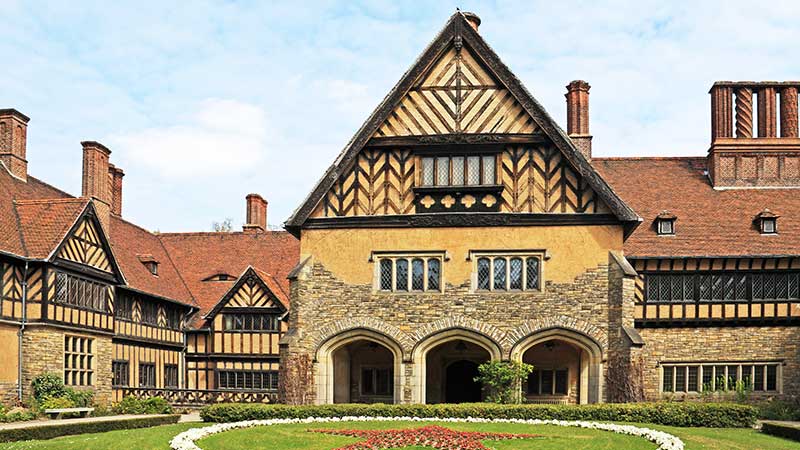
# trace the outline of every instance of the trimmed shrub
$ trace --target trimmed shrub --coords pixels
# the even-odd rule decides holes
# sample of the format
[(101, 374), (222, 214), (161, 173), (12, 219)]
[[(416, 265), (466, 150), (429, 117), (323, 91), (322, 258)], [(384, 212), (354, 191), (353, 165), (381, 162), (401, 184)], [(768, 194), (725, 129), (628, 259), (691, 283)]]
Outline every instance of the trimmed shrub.
[(40, 405), (41, 410), (55, 409), (72, 408), (76, 407), (76, 403), (70, 398), (65, 396), (63, 397), (50, 397), (44, 400)]
[(797, 401), (774, 400), (757, 403), (756, 405), (759, 410), (758, 418), (768, 420), (796, 421), (800, 419), (800, 406)]
[(790, 425), (771, 422), (763, 422), (761, 430), (763, 433), (792, 440), (796, 441), (800, 441), (800, 428)]
[(47, 398), (64, 397), (68, 395), (69, 388), (66, 387), (62, 378), (59, 374), (53, 373), (45, 373), (34, 378), (32, 382), (32, 392), (33, 396), (39, 403), (44, 402)]
[(104, 432), (118, 430), (144, 428), (177, 423), (180, 417), (179, 415), (169, 415), (167, 416), (151, 417), (121, 420), (113, 420), (67, 424), (52, 423), (45, 425), (32, 426), (27, 428), (10, 429), (0, 430), (0, 442), (7, 442), (27, 440), (35, 440), (50, 439), (61, 436)]
[(751, 427), (756, 421), (757, 409), (752, 406), (728, 403), (660, 403), (599, 404), (593, 405), (505, 405), (485, 403), (471, 404), (407, 405), (365, 404), (307, 405), (301, 406), (254, 404), (220, 404), (208, 406), (202, 409), (201, 416), (205, 422), (233, 422), (249, 420), (289, 418), (360, 416), (458, 418), (476, 417), (494, 419), (504, 418), (509, 419), (578, 420), (647, 423), (683, 427)]
[(123, 398), (120, 402), (114, 405), (113, 409), (115, 413), (120, 414), (170, 414), (174, 411), (171, 406), (166, 400), (161, 397), (152, 397), (144, 399), (129, 396)]

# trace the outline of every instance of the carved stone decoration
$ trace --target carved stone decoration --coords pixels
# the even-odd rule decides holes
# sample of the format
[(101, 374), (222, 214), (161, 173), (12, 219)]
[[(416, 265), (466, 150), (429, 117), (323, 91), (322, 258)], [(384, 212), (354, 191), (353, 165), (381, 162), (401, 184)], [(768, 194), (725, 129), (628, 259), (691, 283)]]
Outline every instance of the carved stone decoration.
[(488, 195), (484, 196), (481, 202), (485, 205), (490, 208), (497, 202), (495, 196), (491, 195)]
[(435, 200), (429, 195), (425, 195), (420, 202), (426, 209), (430, 209), (431, 206), (435, 204)]
[(456, 202), (454, 198), (450, 195), (447, 195), (441, 199), (441, 203), (446, 207), (444, 208), (451, 208)]

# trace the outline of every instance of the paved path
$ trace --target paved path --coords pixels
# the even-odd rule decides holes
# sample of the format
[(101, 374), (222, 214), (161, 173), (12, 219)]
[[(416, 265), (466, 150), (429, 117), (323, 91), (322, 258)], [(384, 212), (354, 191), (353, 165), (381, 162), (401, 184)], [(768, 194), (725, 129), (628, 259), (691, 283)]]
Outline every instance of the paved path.
[(202, 422), (202, 419), (200, 415), (199, 411), (194, 411), (187, 414), (182, 414), (178, 422), (179, 423), (187, 423)]
[[(136, 419), (138, 418), (157, 417), (162, 417), (168, 415), (116, 415), (112, 416), (106, 416), (82, 418), (61, 419), (51, 420), (39, 420), (8, 423), (4, 423), (0, 424), (0, 430), (40, 427), (45, 427), (59, 425), (94, 422), (117, 421)], [(199, 413), (197, 417), (199, 418)]]

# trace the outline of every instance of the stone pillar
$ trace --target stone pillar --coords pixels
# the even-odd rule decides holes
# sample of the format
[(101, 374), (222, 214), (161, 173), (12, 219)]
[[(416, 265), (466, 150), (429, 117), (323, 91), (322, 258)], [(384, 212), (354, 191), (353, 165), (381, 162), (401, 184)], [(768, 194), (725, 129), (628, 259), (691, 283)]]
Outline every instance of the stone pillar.
[(777, 121), (776, 98), (776, 91), (775, 87), (770, 86), (768, 87), (763, 87), (758, 90), (758, 137), (766, 137), (771, 138), (777, 136)]
[(786, 87), (781, 90), (780, 97), (780, 113), (781, 137), (798, 138), (798, 87)]

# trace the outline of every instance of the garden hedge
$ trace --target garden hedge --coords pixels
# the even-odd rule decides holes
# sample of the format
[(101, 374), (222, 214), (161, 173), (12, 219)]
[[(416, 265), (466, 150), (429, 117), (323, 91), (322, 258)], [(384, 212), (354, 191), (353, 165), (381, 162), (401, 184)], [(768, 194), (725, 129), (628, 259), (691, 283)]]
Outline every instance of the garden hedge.
[(148, 417), (131, 419), (59, 424), (51, 422), (44, 424), (32, 424), (30, 427), (0, 430), (0, 442), (7, 442), (29, 440), (37, 440), (50, 439), (61, 436), (104, 432), (116, 430), (143, 428), (177, 423), (181, 415), (168, 415), (164, 416)]
[(762, 422), (762, 432), (766, 434), (789, 439), (796, 441), (800, 441), (800, 427), (790, 425), (772, 422)]
[(352, 416), (385, 417), (419, 417), (458, 418), (477, 417), (484, 418), (578, 420), (625, 422), (636, 422), (683, 427), (751, 427), (757, 419), (757, 408), (747, 405), (728, 403), (691, 403), (660, 402), (656, 403), (601, 404), (591, 405), (508, 405), (485, 403), (465, 404), (413, 405), (360, 404), (310, 405), (301, 406), (254, 404), (218, 404), (205, 407), (200, 413), (204, 421), (218, 423), (262, 419)]

